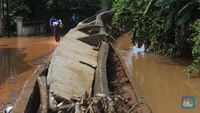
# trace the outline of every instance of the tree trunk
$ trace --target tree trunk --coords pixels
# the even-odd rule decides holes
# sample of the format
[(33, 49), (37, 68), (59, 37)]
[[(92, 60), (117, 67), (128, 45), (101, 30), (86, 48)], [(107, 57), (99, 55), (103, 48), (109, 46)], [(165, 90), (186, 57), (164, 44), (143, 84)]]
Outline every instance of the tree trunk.
[(0, 36), (2, 36), (2, 24), (3, 26), (2, 22), (3, 12), (2, 4), (2, 0), (0, 0)]

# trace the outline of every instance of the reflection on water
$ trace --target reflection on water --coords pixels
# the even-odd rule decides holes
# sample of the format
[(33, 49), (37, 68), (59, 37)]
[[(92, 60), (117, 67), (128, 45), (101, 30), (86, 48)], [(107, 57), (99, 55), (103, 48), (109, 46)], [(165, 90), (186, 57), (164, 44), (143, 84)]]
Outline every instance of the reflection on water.
[(0, 61), (3, 61), (1, 62), (0, 63), (0, 75), (1, 79), (0, 81), (2, 82), (6, 79), (4, 78), (10, 77), (12, 79), (16, 79), (18, 74), (21, 72), (25, 72), (24, 71), (29, 69), (32, 68), (31, 66), (26, 63), (23, 59), (25, 56), (24, 52), (23, 54), (23, 49), (9, 48), (0, 48)]
[(48, 57), (43, 57), (49, 55), (49, 53), (53, 51), (56, 45), (56, 42), (54, 41), (54, 37), (23, 37), (25, 38), (16, 37), (14, 38), (0, 38), (0, 112), (1, 112), (3, 104), (12, 103), (14, 102), (18, 94), (24, 83), (27, 79), (33, 72), (36, 65), (34, 64), (40, 64)]
[(138, 44), (137, 44), (133, 46), (132, 49), (133, 53), (143, 53), (145, 50), (145, 48), (143, 44), (140, 48), (138, 48)]
[[(130, 43), (130, 36), (126, 34), (118, 39), (115, 45), (118, 49), (122, 55), (125, 62), (126, 63), (129, 70), (132, 74), (133, 78), (138, 86), (147, 103), (151, 106), (153, 113), (200, 113), (200, 78), (194, 78), (188, 79), (184, 76), (185, 72), (184, 71), (187, 66), (191, 63), (191, 60), (186, 58), (184, 59), (172, 59), (167, 57), (154, 55), (155, 54), (140, 52), (133, 52), (137, 49), (133, 49), (132, 45)], [(185, 109), (181, 108), (181, 97), (184, 96), (195, 96), (196, 104), (194, 109)]]

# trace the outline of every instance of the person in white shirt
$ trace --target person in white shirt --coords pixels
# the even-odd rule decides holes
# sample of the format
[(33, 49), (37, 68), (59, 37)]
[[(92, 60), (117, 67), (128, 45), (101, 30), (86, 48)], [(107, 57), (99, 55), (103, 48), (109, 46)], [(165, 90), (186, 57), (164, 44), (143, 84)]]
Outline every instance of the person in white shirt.
[(63, 29), (63, 24), (61, 19), (58, 19), (56, 23), (54, 23), (55, 25), (55, 38), (56, 42), (59, 42), (60, 41), (61, 31), (62, 27)]

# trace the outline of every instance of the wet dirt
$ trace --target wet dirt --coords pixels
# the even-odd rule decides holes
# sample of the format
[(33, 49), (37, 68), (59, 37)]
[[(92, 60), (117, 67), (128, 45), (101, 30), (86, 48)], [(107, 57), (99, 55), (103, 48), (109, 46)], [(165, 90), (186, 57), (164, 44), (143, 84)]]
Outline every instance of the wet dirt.
[(0, 38), (0, 113), (2, 110), (4, 106), (8, 104), (13, 104), (17, 97), (26, 80), (31, 76), (36, 66), (42, 63), (47, 59), (49, 55), (55, 48), (57, 44), (55, 41), (54, 37), (50, 36), (38, 36), (36, 37), (18, 37), (4, 38)]
[[(144, 48), (133, 47), (131, 43), (131, 38), (130, 34), (123, 34), (116, 42), (114, 47), (119, 48), (119, 51), (123, 58), (128, 68), (128, 69), (139, 88), (142, 95), (146, 101), (150, 106), (153, 112), (154, 113), (199, 113), (200, 109), (200, 77), (196, 74), (192, 74), (193, 78), (188, 79), (185, 75), (185, 70), (188, 65), (191, 64), (191, 59), (187, 58), (178, 59), (174, 59), (164, 56), (160, 56), (153, 54), (149, 52), (144, 52)], [(190, 109), (186, 109), (182, 108), (181, 100), (182, 96), (195, 96), (195, 107)]]
[[(115, 96), (116, 97), (120, 96), (120, 98), (121, 100), (116, 101), (115, 110), (118, 113), (128, 113), (134, 104), (138, 102), (138, 100), (135, 94), (133, 87), (132, 87), (128, 78), (125, 72), (124, 68), (115, 52), (111, 49), (109, 51), (107, 66), (108, 64), (107, 68), (108, 82), (109, 80), (108, 84), (111, 96)], [(131, 113), (141, 113), (141, 112), (138, 108), (134, 107), (134, 112)], [(119, 96), (116, 96), (117, 95)]]

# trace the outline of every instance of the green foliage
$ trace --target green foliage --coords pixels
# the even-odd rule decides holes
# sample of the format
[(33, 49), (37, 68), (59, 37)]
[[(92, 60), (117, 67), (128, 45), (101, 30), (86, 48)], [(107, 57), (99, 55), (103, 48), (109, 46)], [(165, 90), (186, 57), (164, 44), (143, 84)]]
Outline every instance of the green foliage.
[(164, 23), (165, 21), (163, 17), (161, 16), (160, 11), (153, 11), (152, 9), (150, 10), (144, 15), (144, 12), (146, 8), (149, 3), (149, 1), (145, 0), (123, 1), (125, 0), (116, 0), (113, 6), (113, 10), (115, 13), (113, 20), (113, 23), (115, 26), (123, 31), (129, 31), (131, 28), (134, 35), (134, 39), (135, 41), (138, 45), (140, 47), (144, 44), (147, 49), (152, 42), (155, 48), (155, 50), (159, 50), (159, 47), (161, 47), (162, 43), (160, 43), (162, 39), (161, 37), (164, 37)]
[(192, 43), (193, 41), (192, 54), (194, 59), (192, 64), (187, 68), (187, 71), (190, 73), (195, 70), (200, 71), (200, 19), (198, 19), (194, 22), (195, 23), (191, 25), (191, 30), (194, 31), (192, 35)]
[(176, 0), (158, 0), (155, 2), (155, 6), (158, 7), (162, 10), (164, 15), (166, 15), (166, 19), (168, 20), (166, 24), (167, 28), (167, 30), (173, 26), (173, 23), (175, 23), (175, 25), (179, 26), (183, 25), (189, 21), (191, 20), (192, 16), (192, 12), (197, 8), (198, 4), (198, 0), (180, 0), (182, 1)]
[(28, 8), (27, 4), (24, 3), (23, 0), (15, 0), (17, 1), (13, 1), (11, 2), (10, 0), (9, 5), (9, 10), (10, 8), (9, 12), (9, 16), (21, 16), (29, 14), (31, 12), (29, 6)]
[[(159, 0), (155, 1), (149, 0), (116, 0), (113, 5), (113, 10), (115, 13), (113, 20), (113, 23), (115, 26), (123, 31), (128, 31), (132, 28), (135, 33), (135, 37), (134, 38), (136, 42), (140, 45), (145, 44), (147, 48), (150, 43), (154, 43), (153, 49), (156, 50), (155, 52), (171, 55), (178, 53), (176, 51), (186, 50), (185, 49), (181, 49), (181, 47), (186, 47), (187, 45), (185, 38), (187, 36), (183, 36), (180, 34), (188, 34), (182, 32), (187, 32), (180, 29), (182, 28), (180, 27), (187, 25), (187, 23), (191, 21), (192, 18), (194, 13), (191, 13), (196, 10), (198, 5), (198, 1), (196, 0), (191, 1), (189, 0), (182, 0), (181, 2), (178, 0)], [(178, 43), (181, 42), (183, 43)]]
[(159, 17), (159, 12), (153, 13), (151, 14), (153, 15), (148, 15), (148, 14), (144, 16), (140, 16), (137, 22), (136, 20), (134, 26), (135, 34), (134, 38), (136, 43), (138, 43), (139, 47), (140, 47), (144, 44), (147, 49), (152, 42), (155, 48), (155, 50), (160, 49), (158, 48), (161, 43), (159, 43), (161, 38), (159, 38), (163, 36), (164, 23), (163, 25), (164, 21), (164, 20), (160, 15)]
[(108, 8), (109, 9), (113, 8), (112, 7), (112, 5), (115, 0), (101, 0), (103, 5), (106, 5)]
[[(113, 23), (119, 30), (124, 31), (128, 31), (132, 30), (133, 34), (134, 40), (140, 47), (144, 44), (147, 48), (152, 44), (154, 52), (172, 56), (181, 56), (188, 55), (191, 51), (191, 47), (190, 41), (187, 40), (190, 38), (189, 24), (199, 17), (199, 0), (115, 0), (112, 9), (115, 13), (113, 19)], [(200, 21), (198, 20), (193, 26), (194, 32), (192, 36), (194, 37), (192, 40), (193, 44), (192, 55), (193, 53), (194, 60), (193, 64), (187, 69), (190, 70), (199, 69), (200, 59), (200, 51), (199, 53), (200, 47)]]
[[(27, 16), (32, 17), (30, 18), (38, 17), (43, 18), (47, 16), (49, 14), (57, 15), (61, 15), (67, 13), (75, 13), (73, 12), (85, 14), (87, 16), (92, 16), (96, 11), (100, 9), (101, 0), (62, 0), (32, 0), (28, 1), (22, 0), (10, 0), (8, 4), (9, 4), (9, 9), (10, 15)], [(60, 13), (61, 12), (63, 13)]]
[(141, 16), (143, 13), (144, 8), (145, 10), (145, 1), (143, 0), (136, 0), (132, 1), (126, 0), (116, 0), (113, 5), (113, 6), (112, 10), (116, 13), (115, 14), (113, 18), (113, 24), (118, 28), (122, 30), (128, 30), (132, 29), (135, 21), (137, 21), (137, 18)]
[[(101, 0), (48, 0), (46, 3), (47, 6), (46, 6), (49, 11), (52, 11), (50, 12), (54, 14), (58, 13), (55, 11), (62, 11), (64, 14), (64, 12), (68, 13), (70, 12), (71, 13), (75, 12), (81, 14), (81, 15), (90, 16), (94, 14), (95, 14), (96, 11), (100, 9)], [(66, 12), (67, 10), (68, 12)]]
[(16, 16), (26, 16), (30, 13), (31, 13), (30, 9), (27, 5), (23, 0), (18, 0), (10, 1), (12, 0), (8, 0), (6, 1), (2, 1), (2, 6), (4, 10), (3, 16), (4, 20), (4, 28), (8, 28), (6, 29), (4, 30), (8, 32), (8, 29), (11, 31), (14, 31), (16, 27), (15, 28), (16, 24), (16, 21), (15, 23)]
[(15, 22), (16, 16), (23, 16), (25, 20), (34, 20), (32, 21), (39, 20), (44, 20), (48, 21), (49, 18), (53, 15), (58, 18), (62, 18), (64, 20), (69, 21), (69, 18), (73, 15), (71, 14), (75, 13), (78, 15), (76, 16), (88, 17), (93, 15), (97, 12), (96, 11), (100, 9), (101, 1), (102, 0), (27, 0), (3, 0), (4, 16), (4, 17), (6, 21), (4, 22), (5, 26), (9, 26), (9, 28), (16, 28), (15, 25), (16, 24)]

